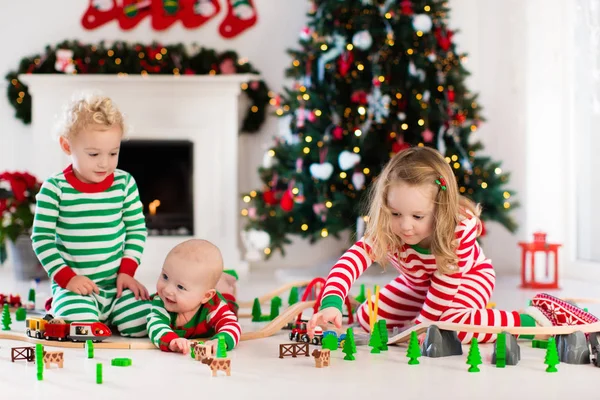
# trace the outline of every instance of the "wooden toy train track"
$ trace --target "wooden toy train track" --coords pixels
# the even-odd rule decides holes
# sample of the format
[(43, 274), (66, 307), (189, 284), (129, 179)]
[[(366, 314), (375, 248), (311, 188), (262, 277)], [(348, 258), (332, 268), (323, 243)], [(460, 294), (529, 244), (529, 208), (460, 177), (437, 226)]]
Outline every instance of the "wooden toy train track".
[[(313, 280), (307, 280), (301, 281), (293, 282), (286, 284), (276, 289), (271, 292), (259, 297), (258, 297), (260, 304), (264, 303), (281, 294), (287, 291), (292, 289), (294, 287), (303, 287), (307, 286)], [(239, 301), (238, 304), (239, 308), (251, 308), (253, 305), (253, 300), (251, 301)]]

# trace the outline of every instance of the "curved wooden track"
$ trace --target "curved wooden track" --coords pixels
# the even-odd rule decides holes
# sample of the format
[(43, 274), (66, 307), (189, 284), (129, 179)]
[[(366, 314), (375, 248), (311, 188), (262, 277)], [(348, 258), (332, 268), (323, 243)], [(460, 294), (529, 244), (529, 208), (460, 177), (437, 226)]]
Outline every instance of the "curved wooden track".
[[(265, 338), (271, 336), (279, 331), (306, 309), (313, 308), (315, 304), (315, 301), (298, 302), (287, 309), (275, 319), (257, 331), (242, 333), (241, 341)], [(84, 342), (59, 341), (38, 339), (29, 337), (23, 332), (13, 332), (9, 333), (0, 331), (0, 339), (4, 339), (27, 342), (36, 344), (39, 343), (49, 347), (74, 348), (85, 348)], [(147, 338), (141, 339), (114, 341), (116, 342), (105, 341), (94, 344), (94, 348), (101, 349), (136, 349), (145, 350), (157, 348)]]
[[(276, 289), (271, 292), (259, 297), (259, 301), (261, 304), (270, 300), (274, 297), (279, 295), (291, 289), (296, 286), (299, 287), (307, 286), (312, 280), (307, 280), (303, 281), (291, 282), (280, 287)], [(252, 308), (254, 300), (251, 301), (239, 301), (238, 304), (239, 308)]]
[(600, 321), (592, 324), (546, 327), (499, 327), (481, 326), (441, 322), (429, 322), (410, 327), (397, 335), (389, 339), (388, 344), (396, 344), (408, 342), (410, 338), (411, 332), (416, 331), (417, 334), (425, 333), (429, 326), (434, 325), (440, 329), (458, 332), (483, 333), (487, 333), (496, 334), (506, 332), (513, 334), (540, 335), (552, 335), (569, 334), (578, 331), (585, 333), (600, 332)]

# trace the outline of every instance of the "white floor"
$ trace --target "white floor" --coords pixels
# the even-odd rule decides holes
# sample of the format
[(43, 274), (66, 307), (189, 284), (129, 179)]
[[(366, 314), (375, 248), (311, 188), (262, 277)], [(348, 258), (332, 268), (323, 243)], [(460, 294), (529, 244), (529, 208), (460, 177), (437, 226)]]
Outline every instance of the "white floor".
[[(598, 398), (595, 387), (600, 371), (591, 365), (580, 366), (560, 364), (558, 374), (545, 373), (544, 350), (531, 348), (530, 342), (521, 342), (522, 359), (520, 365), (498, 369), (489, 363), (493, 345), (480, 345), (484, 362), (479, 373), (468, 373), (466, 363), (467, 346), (464, 355), (440, 359), (420, 358), (421, 365), (407, 366), (406, 347), (391, 347), (387, 353), (369, 354), (369, 348), (359, 346), (355, 361), (342, 361), (344, 354), (339, 351), (332, 353), (332, 364), (330, 368), (316, 369), (312, 357), (278, 359), (278, 344), (288, 342), (286, 330), (268, 339), (243, 342), (229, 354), (232, 361), (232, 373), (230, 377), (222, 375), (212, 379), (208, 367), (188, 357), (152, 350), (95, 350), (95, 359), (87, 359), (85, 349), (65, 349), (65, 362), (62, 370), (54, 366), (44, 372), (44, 381), (36, 381), (36, 367), (23, 361), (10, 363), (10, 347), (26, 345), (21, 342), (0, 340), (0, 397), (8, 399), (41, 399), (70, 397), (108, 399), (124, 394), (137, 395), (145, 399), (165, 398), (183, 395), (198, 397), (217, 395), (225, 398), (260, 399), (293, 399), (332, 396), (350, 399), (395, 394), (397, 398), (490, 399), (524, 398), (531, 399), (559, 399), (588, 397)], [(249, 300), (280, 286), (285, 282), (304, 278), (313, 272), (254, 273), (239, 283), (240, 300)], [(493, 301), (501, 308), (519, 309), (525, 306), (533, 293), (517, 290), (517, 278), (499, 278)], [(595, 297), (600, 288), (586, 282), (565, 282), (558, 295), (572, 297)], [(3, 266), (0, 270), (0, 293), (17, 291), (25, 297), (30, 283), (14, 282), (10, 269)], [(384, 284), (392, 277), (373, 270), (361, 278), (361, 282)], [(110, 367), (110, 360), (116, 357), (129, 357), (134, 361), (131, 367)], [(95, 384), (95, 364), (103, 362), (103, 385)], [(47, 284), (41, 284), (37, 303), (43, 304)], [(587, 305), (592, 313), (600, 314), (599, 305)], [(244, 330), (257, 329), (249, 322), (243, 321)], [(13, 322), (13, 330), (22, 331), (21, 323)]]

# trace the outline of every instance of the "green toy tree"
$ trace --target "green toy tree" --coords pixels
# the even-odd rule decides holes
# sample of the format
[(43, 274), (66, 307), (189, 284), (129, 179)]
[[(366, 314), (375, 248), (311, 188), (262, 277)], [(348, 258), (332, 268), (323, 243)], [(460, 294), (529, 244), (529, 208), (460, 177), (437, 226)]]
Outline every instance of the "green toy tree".
[(366, 299), (365, 286), (366, 285), (362, 284), (360, 286), (360, 291), (359, 295), (354, 299), (359, 303), (363, 303)]
[(280, 297), (276, 296), (272, 298), (271, 302), (271, 306), (269, 319), (272, 320), (276, 318), (279, 314), (279, 308), (280, 308), (282, 304), (282, 300)]
[(312, 0), (313, 7), (297, 46), (289, 51), (291, 65), (286, 72), (292, 83), (284, 92), (276, 115), (282, 116), (282, 128), (266, 153), (257, 172), (262, 182), (259, 187), (241, 196), (248, 205), (242, 213), (246, 218), (246, 229), (258, 236), (270, 238), (264, 253), (268, 258), (292, 242), (290, 236), (300, 236), (312, 243), (351, 230), (363, 223), (362, 207), (369, 187), (391, 156), (410, 146), (425, 146), (436, 148), (447, 160), (457, 178), (459, 191), (483, 206), (482, 219), (498, 221), (513, 233), (518, 228), (510, 212), (516, 205), (508, 186), (509, 174), (501, 168), (501, 164), (482, 153), (483, 147), (477, 132), (483, 119), (481, 106), (476, 94), (469, 90), (466, 79), (469, 73), (463, 64), (465, 57), (454, 44), (453, 33), (448, 26), (449, 10), (447, 0), (409, 1), (375, 0)]
[(262, 314), (260, 302), (258, 298), (255, 298), (253, 303), (252, 312), (252, 317), (251, 321), (254, 322), (260, 322), (261, 320)]
[(227, 348), (224, 336), (222, 336), (222, 335), (218, 337), (218, 343), (216, 355), (217, 358), (227, 358)]
[(478, 345), (477, 338), (473, 337), (470, 344), (470, 347), (466, 363), (470, 366), (467, 372), (480, 372), (478, 365), (482, 365), (482, 359)]
[(379, 332), (379, 325), (375, 322), (373, 331), (371, 333), (370, 339), (368, 345), (372, 348), (371, 353), (375, 354), (380, 353), (381, 341), (381, 336)]
[(381, 339), (381, 343), (380, 350), (383, 351), (387, 351), (388, 349), (387, 343), (389, 338), (388, 335), (387, 324), (386, 320), (383, 319), (376, 322), (377, 325), (379, 325), (379, 331)]
[(408, 365), (416, 365), (420, 363), (418, 359), (421, 355), (421, 352), (419, 344), (418, 337), (416, 331), (412, 331), (410, 338), (406, 356), (409, 358)]
[(288, 299), (288, 305), (290, 306), (298, 302), (299, 298), (298, 289), (298, 287), (293, 287), (290, 292)]
[(332, 351), (333, 351), (337, 350), (338, 346), (338, 339), (336, 335), (332, 334), (327, 334), (322, 340), (322, 348), (324, 349), (328, 349)]
[(346, 337), (344, 341), (343, 349), (342, 350), (345, 355), (344, 360), (355, 360), (354, 354), (357, 352), (352, 328), (348, 328), (347, 330)]
[(546, 372), (558, 372), (556, 367), (560, 362), (556, 345), (554, 338), (555, 337), (551, 337), (548, 341), (544, 363), (547, 365)]
[(8, 304), (4, 304), (3, 308), (2, 317), (2, 322), (1, 320), (2, 326), (2, 330), (10, 330), (10, 324), (12, 323), (12, 319), (11, 318)]
[(34, 288), (30, 288), (29, 292), (28, 293), (28, 301), (35, 304), (36, 296), (36, 292)]

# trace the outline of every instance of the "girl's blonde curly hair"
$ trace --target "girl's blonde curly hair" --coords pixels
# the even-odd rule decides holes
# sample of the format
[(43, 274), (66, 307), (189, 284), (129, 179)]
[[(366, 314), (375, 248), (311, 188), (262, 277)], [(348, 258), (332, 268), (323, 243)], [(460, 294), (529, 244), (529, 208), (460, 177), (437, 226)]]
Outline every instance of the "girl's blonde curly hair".
[(117, 125), (124, 134), (125, 130), (124, 116), (109, 97), (98, 95), (86, 95), (73, 101), (66, 109), (57, 125), (57, 134), (68, 139), (76, 137), (78, 133), (91, 127), (100, 131), (109, 129)]
[[(388, 163), (370, 190), (370, 200), (368, 212), (368, 222), (365, 232), (365, 239), (372, 244), (370, 255), (372, 259), (383, 266), (387, 265), (389, 252), (399, 250), (403, 244), (400, 238), (392, 232), (391, 211), (387, 203), (388, 194), (390, 187), (400, 182), (404, 182), (411, 186), (430, 185), (435, 185), (439, 187), (435, 197), (434, 222), (431, 244), (431, 253), (435, 256), (438, 271), (445, 274), (456, 272), (458, 259), (456, 254), (457, 242), (455, 238), (455, 230), (460, 221), (461, 215), (466, 216), (465, 211), (469, 211), (478, 219), (482, 208), (470, 200), (460, 195), (454, 174), (450, 166), (439, 152), (429, 147), (413, 147), (397, 153)], [(440, 176), (444, 178), (446, 185), (446, 190), (442, 190), (436, 183)]]

